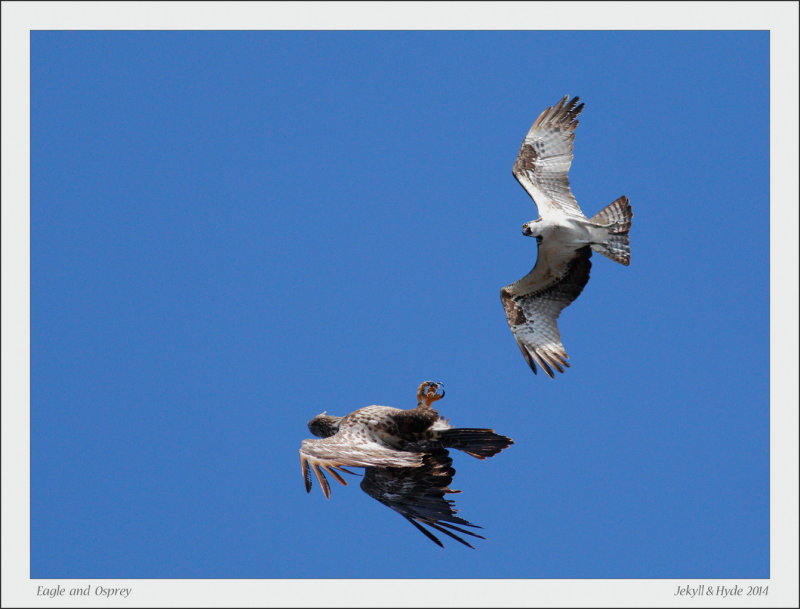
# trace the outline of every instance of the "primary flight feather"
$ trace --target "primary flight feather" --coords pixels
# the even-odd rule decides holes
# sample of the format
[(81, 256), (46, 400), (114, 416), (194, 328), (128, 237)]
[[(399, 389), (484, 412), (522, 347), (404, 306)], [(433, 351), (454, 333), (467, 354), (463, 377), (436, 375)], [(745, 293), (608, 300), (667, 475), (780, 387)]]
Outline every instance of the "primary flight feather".
[(564, 96), (559, 103), (544, 110), (526, 135), (512, 169), (514, 175), (538, 206), (539, 218), (523, 225), (523, 235), (537, 238), (538, 254), (535, 266), (526, 276), (501, 289), (501, 297), (509, 326), (524, 357), (535, 374), (539, 366), (553, 379), (555, 370), (562, 373), (569, 365), (557, 325), (557, 319), (561, 312), (580, 295), (589, 278), (592, 250), (626, 266), (630, 264), (629, 232), (633, 215), (627, 196), (620, 197), (590, 219), (584, 215), (570, 189), (567, 175), (573, 158), (574, 130), (578, 124), (577, 118), (584, 106), (577, 97)]

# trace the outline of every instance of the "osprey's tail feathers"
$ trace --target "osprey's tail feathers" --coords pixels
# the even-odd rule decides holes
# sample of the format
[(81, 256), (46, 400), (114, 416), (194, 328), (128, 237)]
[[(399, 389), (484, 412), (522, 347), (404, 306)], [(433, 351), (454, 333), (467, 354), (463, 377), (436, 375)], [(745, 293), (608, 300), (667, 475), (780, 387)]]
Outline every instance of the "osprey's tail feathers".
[(441, 442), (444, 447), (459, 449), (477, 458), (482, 459), (493, 456), (514, 443), (512, 439), (498, 434), (490, 429), (458, 428), (453, 428), (441, 432)]
[(629, 232), (632, 221), (633, 213), (627, 197), (622, 196), (610, 204), (590, 219), (592, 223), (605, 230), (607, 235), (602, 242), (590, 244), (593, 250), (609, 258), (626, 266), (630, 264)]

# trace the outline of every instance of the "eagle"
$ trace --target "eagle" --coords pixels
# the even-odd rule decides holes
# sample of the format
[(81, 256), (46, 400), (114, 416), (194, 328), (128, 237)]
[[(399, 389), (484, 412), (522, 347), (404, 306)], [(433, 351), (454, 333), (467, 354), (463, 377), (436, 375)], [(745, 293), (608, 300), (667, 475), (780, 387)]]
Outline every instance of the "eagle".
[(354, 474), (345, 467), (364, 467), (365, 473), (360, 486), (364, 492), (400, 514), (433, 542), (442, 547), (442, 543), (425, 525), (468, 546), (474, 547), (455, 532), (479, 538), (485, 538), (463, 527), (481, 528), (456, 515), (455, 503), (444, 495), (461, 492), (448, 488), (455, 474), (448, 448), (457, 448), (481, 460), (493, 456), (514, 443), (512, 439), (495, 433), (493, 429), (471, 428), (455, 428), (430, 405), (444, 396), (443, 384), (426, 380), (417, 389), (417, 407), (407, 410), (377, 405), (367, 406), (342, 417), (321, 413), (308, 422), (310, 432), (321, 439), (302, 440), (300, 451), (301, 469), (307, 493), (312, 489), (312, 471), (326, 497), (330, 499), (330, 486), (324, 472), (346, 486), (346, 481), (338, 472)]
[(550, 378), (554, 378), (553, 370), (563, 373), (569, 365), (556, 321), (561, 312), (579, 296), (589, 279), (591, 253), (595, 251), (625, 266), (630, 264), (629, 234), (633, 213), (627, 197), (622, 195), (590, 219), (584, 215), (570, 189), (567, 176), (573, 156), (574, 131), (578, 124), (577, 118), (584, 106), (577, 97), (564, 96), (557, 104), (544, 110), (535, 121), (524, 139), (512, 169), (513, 174), (537, 205), (540, 218), (523, 224), (523, 235), (536, 238), (538, 249), (536, 264), (526, 276), (501, 289), (501, 299), (509, 326), (525, 359), (535, 374), (540, 366)]

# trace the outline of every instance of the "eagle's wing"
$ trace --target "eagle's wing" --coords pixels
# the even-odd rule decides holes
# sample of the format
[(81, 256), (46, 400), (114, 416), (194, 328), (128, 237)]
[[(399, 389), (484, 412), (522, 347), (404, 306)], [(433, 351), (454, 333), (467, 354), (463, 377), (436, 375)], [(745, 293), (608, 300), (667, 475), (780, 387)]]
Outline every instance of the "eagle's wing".
[(544, 263), (540, 244), (540, 253), (535, 267), (525, 278), (502, 289), (501, 296), (509, 326), (527, 362), (536, 374), (536, 363), (553, 379), (553, 368), (563, 373), (563, 366), (569, 367), (556, 321), (562, 310), (577, 298), (589, 280), (591, 250), (590, 246), (584, 246), (548, 269)]
[(574, 129), (578, 124), (577, 117), (583, 108), (584, 104), (577, 105), (578, 96), (569, 101), (566, 95), (559, 103), (548, 108), (540, 114), (524, 139), (512, 169), (514, 176), (534, 200), (542, 217), (555, 210), (574, 216), (585, 217), (569, 188), (568, 173), (573, 156)]
[(481, 528), (457, 516), (453, 501), (445, 498), (444, 495), (461, 492), (449, 489), (455, 471), (452, 467), (452, 460), (445, 449), (423, 455), (422, 465), (414, 468), (367, 468), (360, 486), (366, 493), (399, 513), (437, 545), (442, 546), (441, 541), (423, 525), (445, 534), (465, 545), (474, 547), (452, 531), (483, 539), (483, 537), (461, 527)]
[(366, 439), (359, 435), (348, 430), (341, 430), (334, 435), (323, 439), (312, 439), (302, 440), (300, 452), (301, 468), (307, 492), (310, 492), (312, 482), (310, 469), (314, 472), (326, 497), (330, 498), (330, 487), (322, 470), (326, 471), (342, 484), (347, 485), (346, 481), (336, 472), (337, 469), (349, 473), (343, 466), (364, 467), (415, 467), (420, 465), (422, 458), (419, 453), (399, 451)]

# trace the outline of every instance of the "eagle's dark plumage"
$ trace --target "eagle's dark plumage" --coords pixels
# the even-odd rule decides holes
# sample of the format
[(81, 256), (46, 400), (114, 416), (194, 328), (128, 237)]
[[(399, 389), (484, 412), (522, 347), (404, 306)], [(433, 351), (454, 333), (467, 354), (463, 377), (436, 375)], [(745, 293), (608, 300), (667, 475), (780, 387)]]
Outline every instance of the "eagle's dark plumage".
[(367, 494), (401, 514), (435, 543), (443, 545), (424, 525), (447, 535), (468, 546), (473, 547), (455, 532), (483, 538), (463, 527), (480, 528), (457, 516), (453, 500), (446, 499), (444, 495), (460, 492), (449, 489), (454, 473), (448, 448), (456, 448), (481, 459), (492, 456), (513, 444), (512, 440), (489, 429), (453, 428), (430, 404), (444, 396), (440, 383), (424, 382), (417, 391), (417, 407), (407, 410), (384, 406), (367, 406), (341, 418), (323, 413), (308, 422), (309, 431), (323, 439), (302, 441), (300, 453), (301, 465), (307, 492), (312, 488), (312, 471), (326, 497), (330, 498), (330, 487), (324, 472), (331, 474), (338, 481), (347, 484), (338, 472), (352, 473), (345, 466), (366, 468), (361, 487)]
[(421, 466), (405, 468), (386, 468), (370, 467), (365, 469), (365, 474), (360, 486), (364, 492), (399, 513), (437, 545), (442, 546), (441, 541), (423, 525), (445, 534), (465, 545), (473, 547), (455, 532), (483, 539), (483, 537), (462, 527), (481, 528), (457, 516), (453, 500), (447, 499), (445, 495), (461, 492), (448, 488), (456, 471), (452, 468), (452, 460), (446, 449), (438, 449), (433, 452), (423, 454)]

